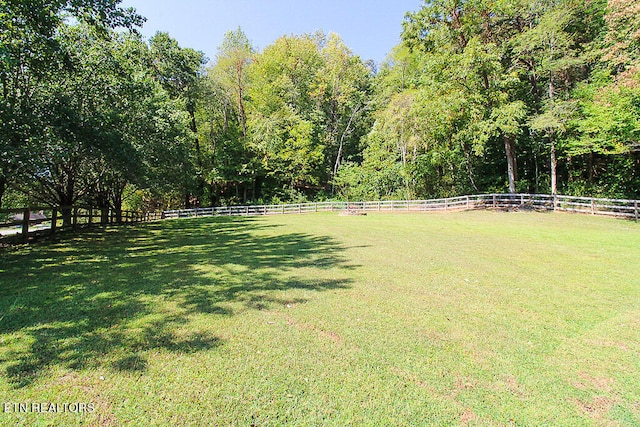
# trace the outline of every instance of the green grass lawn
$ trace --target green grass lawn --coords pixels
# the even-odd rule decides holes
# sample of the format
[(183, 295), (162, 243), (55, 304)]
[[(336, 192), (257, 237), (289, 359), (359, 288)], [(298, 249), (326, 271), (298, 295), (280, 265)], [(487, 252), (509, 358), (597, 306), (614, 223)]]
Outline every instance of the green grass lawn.
[[(343, 216), (324, 214), (178, 220), (64, 236), (58, 244), (43, 243), (0, 252), (0, 416), (0, 425), (192, 426), (227, 425), (250, 426), (302, 425), (306, 426), (501, 425), (640, 425), (640, 224), (628, 221), (579, 215), (474, 211), (454, 213)], [(6, 402), (91, 403), (92, 413), (18, 413)]]

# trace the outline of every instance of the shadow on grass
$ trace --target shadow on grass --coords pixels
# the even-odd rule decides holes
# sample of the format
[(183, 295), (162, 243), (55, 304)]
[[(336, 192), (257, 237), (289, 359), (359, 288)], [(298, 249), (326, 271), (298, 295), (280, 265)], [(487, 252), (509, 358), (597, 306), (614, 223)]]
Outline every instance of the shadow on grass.
[(193, 316), (233, 316), (235, 310), (265, 309), (276, 304), (302, 303), (303, 299), (283, 300), (277, 292), (289, 289), (325, 290), (348, 287), (347, 278), (330, 280), (305, 276), (304, 267), (350, 269), (341, 253), (344, 249), (327, 237), (273, 230), (259, 220), (248, 218), (211, 218), (203, 219), (166, 221), (132, 228), (106, 229), (68, 237), (56, 244), (44, 244), (0, 253), (0, 338), (5, 348), (0, 351), (0, 365), (13, 387), (25, 387), (36, 381), (45, 369), (55, 366), (77, 369), (106, 366), (117, 371), (145, 371), (147, 364), (144, 352), (158, 348), (180, 354), (218, 348), (225, 341), (208, 330), (195, 330), (189, 326)]

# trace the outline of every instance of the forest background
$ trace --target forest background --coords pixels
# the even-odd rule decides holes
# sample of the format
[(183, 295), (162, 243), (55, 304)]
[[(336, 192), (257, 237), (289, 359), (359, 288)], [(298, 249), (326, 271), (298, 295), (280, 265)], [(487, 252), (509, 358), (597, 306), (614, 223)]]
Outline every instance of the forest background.
[(134, 9), (119, 7), (120, 0), (0, 0), (0, 208), (45, 204), (60, 206), (79, 205), (116, 209), (149, 209), (335, 199), (354, 200), (417, 199), (489, 192), (521, 192), (632, 198), (640, 197), (640, 2), (625, 0), (435, 0), (404, 16), (402, 41), (381, 65), (360, 59), (335, 32), (283, 36), (259, 52), (240, 28), (228, 32), (213, 59), (160, 32), (147, 41), (136, 31), (145, 21)]

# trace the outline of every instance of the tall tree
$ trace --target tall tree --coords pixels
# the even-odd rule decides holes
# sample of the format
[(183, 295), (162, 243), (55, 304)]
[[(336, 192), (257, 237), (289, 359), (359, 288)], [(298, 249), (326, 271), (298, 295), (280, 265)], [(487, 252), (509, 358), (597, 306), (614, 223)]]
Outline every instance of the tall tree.
[(119, 7), (120, 0), (101, 1), (81, 0), (3, 0), (0, 4), (0, 84), (0, 203), (7, 186), (24, 168), (24, 162), (30, 158), (37, 139), (42, 136), (47, 125), (40, 114), (46, 114), (34, 100), (36, 88), (40, 86), (66, 63), (64, 50), (60, 48), (56, 35), (66, 16), (71, 15), (80, 21), (87, 22), (98, 28), (133, 27), (145, 21), (131, 9), (124, 9)]
[(571, 124), (575, 129), (569, 140), (567, 150), (575, 166), (574, 177), (586, 181), (581, 191), (618, 197), (638, 197), (640, 185), (640, 16), (640, 7), (637, 2), (629, 0), (609, 1), (604, 19), (603, 36), (591, 45), (589, 54), (598, 60), (591, 73), (589, 80), (581, 83), (573, 93), (578, 105), (578, 114)]
[(314, 192), (322, 184), (325, 168), (324, 148), (319, 137), (319, 128), (314, 120), (317, 116), (317, 106), (312, 94), (316, 79), (324, 63), (319, 46), (322, 40), (319, 36), (306, 35), (302, 36), (282, 36), (256, 57), (250, 69), (252, 84), (250, 88), (251, 108), (249, 114), (250, 141), (254, 151), (258, 154), (267, 186), (265, 195), (290, 198), (297, 194)]
[(504, 42), (498, 28), (498, 15), (490, 8), (496, 6), (489, 1), (463, 2), (455, 0), (441, 0), (427, 3), (419, 12), (408, 15), (404, 23), (403, 41), (412, 49), (422, 52), (427, 58), (422, 87), (435, 86), (440, 97), (445, 96), (453, 101), (450, 105), (443, 105), (440, 114), (444, 117), (457, 117), (447, 135), (464, 154), (469, 180), (477, 189), (473, 175), (471, 154), (482, 154), (488, 144), (503, 143), (506, 160), (509, 192), (515, 192), (517, 179), (516, 140), (520, 134), (524, 115), (524, 105), (515, 98), (513, 92), (514, 80), (506, 68)]
[[(125, 184), (131, 180), (139, 161), (134, 141), (125, 134), (129, 121), (135, 120), (131, 111), (137, 107), (136, 101), (145, 95), (145, 90), (134, 82), (137, 69), (133, 69), (124, 57), (123, 47), (132, 45), (115, 33), (107, 31), (99, 33), (85, 25), (59, 27), (57, 41), (66, 53), (70, 65), (67, 70), (63, 68), (38, 89), (36, 95), (40, 104), (46, 107), (48, 114), (43, 118), (46, 125), (38, 146), (34, 148), (26, 169), (32, 184), (29, 188), (35, 198), (47, 203), (63, 207), (63, 219), (67, 225), (70, 220), (70, 206), (82, 199), (96, 201), (99, 208), (107, 208), (109, 201), (120, 200)], [(115, 208), (119, 209), (121, 204), (117, 202)]]
[(199, 203), (203, 196), (206, 183), (204, 177), (204, 158), (198, 132), (198, 125), (196, 113), (202, 90), (203, 67), (207, 60), (203, 53), (190, 48), (182, 48), (177, 41), (170, 37), (168, 33), (159, 32), (150, 39), (150, 46), (156, 78), (172, 99), (179, 100), (189, 116), (195, 157), (196, 171), (195, 181), (196, 185), (195, 194), (189, 190), (184, 196), (186, 206)]
[(571, 116), (571, 103), (566, 102), (570, 94), (570, 90), (579, 78), (585, 59), (581, 54), (581, 48), (579, 28), (576, 23), (582, 15), (579, 2), (563, 1), (555, 5), (551, 4), (533, 27), (516, 36), (513, 41), (515, 56), (529, 58), (527, 73), (535, 73), (537, 82), (544, 84), (545, 88), (537, 87), (536, 92), (540, 94), (541, 105), (539, 113), (531, 119), (531, 130), (540, 132), (548, 139), (550, 166), (551, 193), (555, 195), (557, 191), (557, 149), (558, 137), (562, 135)]
[(220, 47), (219, 47), (215, 65), (213, 71), (222, 87), (227, 90), (231, 99), (233, 99), (236, 105), (236, 112), (242, 133), (243, 138), (247, 138), (247, 118), (245, 105), (248, 88), (248, 77), (247, 68), (251, 62), (254, 51), (250, 41), (240, 28), (236, 30), (227, 32)]
[(354, 54), (336, 33), (330, 33), (322, 48), (321, 52), (324, 62), (315, 80), (312, 91), (312, 95), (321, 109), (322, 119), (317, 123), (322, 130), (320, 134), (324, 146), (327, 151), (326, 156), (329, 161), (330, 179), (335, 177), (344, 158), (355, 153), (360, 139), (364, 133), (365, 120), (370, 96), (371, 84), (371, 72), (359, 57)]
[(258, 183), (255, 162), (248, 144), (247, 106), (250, 88), (249, 68), (255, 52), (247, 36), (239, 29), (226, 33), (213, 65), (207, 71), (207, 89), (210, 102), (203, 106), (203, 112), (206, 116), (207, 130), (203, 137), (209, 141), (209, 183), (212, 205), (219, 196), (241, 197), (244, 202), (250, 199), (255, 199)]

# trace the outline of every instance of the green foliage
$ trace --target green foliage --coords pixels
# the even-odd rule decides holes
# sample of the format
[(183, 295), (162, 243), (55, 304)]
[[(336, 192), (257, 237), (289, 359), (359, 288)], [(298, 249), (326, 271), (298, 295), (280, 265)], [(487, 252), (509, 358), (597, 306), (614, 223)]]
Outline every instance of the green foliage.
[(250, 68), (251, 80), (248, 124), (251, 144), (260, 160), (265, 178), (275, 184), (265, 185), (265, 195), (279, 193), (278, 188), (288, 188), (312, 197), (326, 188), (338, 171), (343, 160), (358, 153), (358, 141), (364, 133), (366, 123), (370, 73), (362, 61), (349, 50), (337, 35), (331, 34), (326, 38), (321, 34), (300, 36), (282, 37), (256, 57)]
[[(439, 0), (428, 2), (404, 19), (402, 39), (377, 73), (354, 54), (337, 34), (285, 35), (259, 52), (240, 28), (228, 32), (209, 68), (203, 55), (161, 32), (146, 43), (134, 33), (144, 19), (133, 10), (120, 8), (117, 0), (100, 2), (75, 0), (49, 2), (12, 0), (0, 2), (0, 196), (26, 190), (30, 199), (59, 204), (84, 203), (118, 209), (129, 185), (145, 193), (147, 207), (210, 205), (276, 200), (309, 200), (336, 196), (344, 198), (423, 198), (492, 191), (559, 192), (633, 197), (638, 194), (640, 119), (640, 63), (638, 6), (633, 0), (559, 0), (475, 1)], [(116, 33), (114, 27), (125, 27), (135, 31)]]
[[(638, 137), (634, 89), (637, 85), (637, 58), (635, 44), (621, 41), (625, 37), (635, 40), (639, 30), (632, 2), (616, 2), (607, 11), (605, 2), (570, 1), (462, 2), (441, 0), (427, 3), (417, 12), (408, 14), (404, 22), (403, 44), (397, 47), (377, 76), (374, 115), (376, 121), (365, 144), (374, 144), (377, 153), (387, 152), (387, 160), (409, 167), (412, 172), (397, 181), (396, 191), (424, 196), (431, 195), (458, 194), (462, 191), (505, 191), (502, 182), (508, 182), (509, 191), (549, 192), (559, 185), (569, 192), (578, 187), (575, 180), (607, 169), (606, 163), (621, 164), (614, 156), (628, 155), (636, 150)], [(615, 84), (607, 89), (593, 86), (598, 68), (616, 66)], [(346, 174), (352, 178), (343, 182), (347, 193), (355, 188), (350, 182), (366, 182), (353, 177), (371, 175), (367, 157), (372, 152), (364, 149), (362, 171)], [(607, 154), (588, 172), (573, 169), (585, 163), (574, 158), (594, 153)], [(388, 144), (373, 143), (378, 137), (387, 140)], [(626, 172), (637, 176), (637, 165)], [(622, 175), (613, 180), (625, 180)]]
[(65, 16), (72, 16), (81, 22), (89, 23), (94, 30), (106, 33), (113, 27), (126, 27), (131, 28), (144, 22), (144, 18), (137, 15), (133, 9), (118, 8), (119, 0), (102, 1), (72, 0), (45, 1), (37, 0), (3, 0), (0, 4), (0, 76), (0, 203), (7, 185), (15, 185), (26, 169), (25, 163), (30, 161), (41, 146), (41, 140), (47, 138), (50, 119), (48, 105), (43, 105), (39, 95), (49, 79), (67, 72), (71, 65), (65, 48), (61, 47), (58, 32), (64, 25)]

